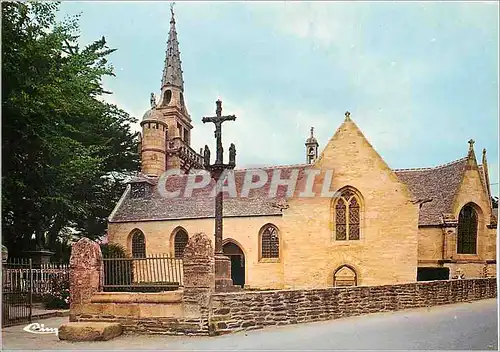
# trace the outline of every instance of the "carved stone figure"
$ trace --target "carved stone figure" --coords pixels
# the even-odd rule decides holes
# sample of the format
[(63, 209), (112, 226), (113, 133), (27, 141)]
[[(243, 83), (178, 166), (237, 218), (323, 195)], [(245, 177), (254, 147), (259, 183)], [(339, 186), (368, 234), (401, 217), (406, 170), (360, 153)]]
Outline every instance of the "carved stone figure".
[(206, 167), (210, 165), (210, 151), (207, 145), (205, 145), (204, 152), (204, 166)]
[(229, 150), (229, 164), (234, 165), (235, 165), (236, 149), (234, 143), (231, 143)]
[(155, 108), (156, 106), (156, 98), (154, 93), (151, 93), (150, 101), (151, 107), (151, 108)]

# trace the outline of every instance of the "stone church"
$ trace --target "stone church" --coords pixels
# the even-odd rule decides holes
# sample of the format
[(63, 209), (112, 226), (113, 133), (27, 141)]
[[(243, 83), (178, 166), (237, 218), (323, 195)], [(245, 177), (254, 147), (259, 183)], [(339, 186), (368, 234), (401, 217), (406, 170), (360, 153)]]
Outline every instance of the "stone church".
[[(300, 197), (281, 186), (274, 198), (268, 198), (269, 182), (259, 189), (255, 189), (246, 197), (224, 197), (224, 228), (223, 251), (231, 260), (233, 283), (251, 289), (307, 288), (353, 285), (380, 285), (459, 277), (496, 276), (496, 216), (492, 207), (486, 153), (483, 149), (481, 164), (477, 161), (472, 140), (464, 144), (464, 157), (439, 166), (410, 169), (391, 169), (374, 149), (347, 112), (344, 120), (321, 151), (312, 129), (305, 143), (305, 163), (300, 165), (272, 166), (262, 169), (270, 175), (279, 169), (282, 180), (292, 176), (293, 170), (299, 170), (297, 190), (304, 187), (304, 174), (316, 169), (318, 181), (324, 180), (328, 170), (334, 170), (329, 190), (335, 191), (336, 197)], [(125, 246), (134, 258), (164, 253), (181, 258), (188, 238), (198, 232), (214, 234), (214, 198), (205, 190), (198, 190), (189, 197), (164, 198), (158, 188), (160, 176), (167, 170), (180, 169), (185, 174), (171, 178), (175, 184), (185, 182), (190, 170), (203, 168), (203, 156), (191, 147), (192, 121), (184, 100), (184, 83), (174, 17), (172, 13), (160, 96), (151, 95), (151, 109), (146, 112), (141, 122), (142, 132), (140, 148), (142, 164), (141, 174), (131, 181), (109, 218), (108, 240)], [(235, 182), (240, 185), (247, 170), (235, 168)]]

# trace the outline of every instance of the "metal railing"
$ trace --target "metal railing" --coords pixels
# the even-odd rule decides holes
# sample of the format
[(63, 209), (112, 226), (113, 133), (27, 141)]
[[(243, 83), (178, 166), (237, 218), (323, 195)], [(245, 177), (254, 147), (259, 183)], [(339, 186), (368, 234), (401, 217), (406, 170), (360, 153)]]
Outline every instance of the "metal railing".
[(163, 254), (157, 254), (146, 257), (123, 258), (119, 257), (111, 258), (104, 258), (104, 291), (110, 292), (114, 291), (123, 292), (157, 292), (177, 289), (183, 285), (183, 266), (182, 259), (178, 258), (174, 258)]
[(69, 281), (69, 264), (65, 263), (52, 263), (33, 265), (30, 266), (30, 259), (24, 258), (11, 258), (9, 261), (3, 264), (3, 284), (13, 290), (24, 291), (30, 290), (32, 294), (38, 297), (53, 293), (56, 282)]
[(31, 322), (32, 318), (32, 303), (33, 277), (32, 273), (33, 269), (31, 259), (11, 261), (2, 265), (2, 327), (13, 325), (24, 322)]

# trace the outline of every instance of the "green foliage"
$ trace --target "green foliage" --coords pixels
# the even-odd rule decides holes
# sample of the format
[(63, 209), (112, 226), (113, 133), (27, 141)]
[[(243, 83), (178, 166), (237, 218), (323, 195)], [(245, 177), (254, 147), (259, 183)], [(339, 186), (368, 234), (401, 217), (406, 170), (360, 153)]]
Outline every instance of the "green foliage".
[(109, 243), (105, 244), (101, 244), (100, 246), (103, 257), (104, 258), (128, 258), (129, 256), (125, 248), (121, 245), (117, 243)]
[(69, 309), (70, 299), (70, 290), (69, 279), (66, 277), (56, 277), (51, 279), (50, 286), (50, 291), (45, 294), (43, 300), (47, 309)]
[[(133, 281), (134, 268), (133, 261), (107, 260), (109, 261), (104, 261), (104, 285), (132, 285)], [(130, 256), (126, 250), (122, 245), (115, 243), (108, 243), (100, 245), (103, 258), (130, 258)], [(106, 288), (105, 286), (104, 291), (112, 291), (116, 292), (119, 291), (125, 292), (129, 289), (125, 287), (119, 288)]]
[(58, 242), (64, 242), (64, 230), (70, 228), (93, 239), (104, 234), (107, 218), (124, 189), (123, 179), (138, 168), (137, 140), (129, 125), (136, 120), (116, 106), (103, 101), (104, 90), (102, 86), (103, 77), (113, 75), (113, 68), (108, 62), (108, 56), (116, 50), (108, 48), (104, 36), (83, 48), (78, 43), (78, 15), (59, 24), (55, 19), (58, 3), (48, 2), (27, 3), (13, 2), (2, 2), (2, 209), (2, 230), (4, 241), (12, 254), (34, 245), (33, 238), (37, 247), (58, 249)]

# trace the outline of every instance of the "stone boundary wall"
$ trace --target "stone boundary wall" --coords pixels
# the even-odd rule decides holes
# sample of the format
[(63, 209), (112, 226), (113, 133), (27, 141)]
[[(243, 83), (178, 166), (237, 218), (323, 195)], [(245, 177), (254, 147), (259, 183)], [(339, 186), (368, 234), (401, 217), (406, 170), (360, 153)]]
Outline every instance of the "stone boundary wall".
[(188, 318), (180, 317), (176, 318), (172, 317), (144, 317), (142, 318), (124, 315), (111, 315), (104, 313), (99, 313), (95, 314), (82, 314), (78, 315), (75, 321), (84, 322), (84, 321), (97, 322), (101, 322), (120, 323), (123, 327), (124, 333), (149, 334), (174, 335), (188, 335), (205, 336), (209, 335), (208, 322), (208, 317), (198, 317)]
[(212, 299), (209, 320), (210, 335), (219, 335), (236, 331), (261, 328), (265, 326), (292, 324), (335, 319), (345, 317), (378, 312), (392, 311), (470, 301), (496, 297), (497, 293), (496, 278), (470, 279), (422, 282), (394, 285), (320, 289), (253, 292), (221, 293), (212, 295)]

